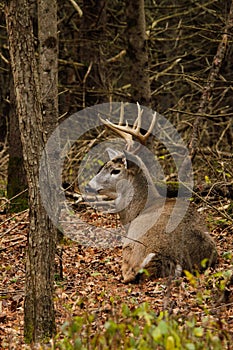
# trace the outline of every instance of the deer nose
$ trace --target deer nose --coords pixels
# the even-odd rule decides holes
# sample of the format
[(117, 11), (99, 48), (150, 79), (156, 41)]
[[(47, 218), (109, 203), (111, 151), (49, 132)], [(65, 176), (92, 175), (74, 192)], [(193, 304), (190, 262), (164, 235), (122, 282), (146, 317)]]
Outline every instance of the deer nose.
[(97, 193), (98, 192), (95, 188), (91, 187), (89, 184), (85, 186), (85, 192), (92, 193)]

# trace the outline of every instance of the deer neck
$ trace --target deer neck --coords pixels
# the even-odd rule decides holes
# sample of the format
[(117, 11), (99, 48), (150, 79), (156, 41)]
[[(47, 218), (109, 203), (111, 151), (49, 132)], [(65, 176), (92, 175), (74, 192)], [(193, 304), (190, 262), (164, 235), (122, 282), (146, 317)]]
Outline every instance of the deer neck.
[(141, 169), (137, 168), (132, 171), (132, 175), (128, 178), (129, 183), (128, 184), (127, 189), (122, 188), (122, 189), (119, 201), (122, 209), (119, 212), (120, 219), (122, 224), (127, 224), (139, 216), (141, 212), (149, 206), (150, 206), (153, 200), (151, 197), (151, 191), (154, 198), (154, 194), (151, 190), (151, 186), (155, 187), (148, 179)]

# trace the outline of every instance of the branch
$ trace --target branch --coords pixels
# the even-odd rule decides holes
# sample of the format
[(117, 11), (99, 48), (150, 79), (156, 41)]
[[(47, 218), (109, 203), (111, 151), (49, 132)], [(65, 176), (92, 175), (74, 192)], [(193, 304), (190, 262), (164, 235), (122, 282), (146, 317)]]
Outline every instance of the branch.
[(70, 0), (71, 3), (75, 9), (78, 13), (81, 18), (83, 16), (83, 12), (80, 7), (76, 2), (75, 0)]

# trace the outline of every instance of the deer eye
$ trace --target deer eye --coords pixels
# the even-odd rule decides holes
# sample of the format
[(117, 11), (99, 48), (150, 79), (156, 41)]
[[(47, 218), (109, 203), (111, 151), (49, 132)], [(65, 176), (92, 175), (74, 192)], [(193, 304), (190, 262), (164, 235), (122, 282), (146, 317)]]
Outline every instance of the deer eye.
[(120, 173), (122, 171), (119, 169), (114, 169), (111, 171), (111, 175), (116, 175)]

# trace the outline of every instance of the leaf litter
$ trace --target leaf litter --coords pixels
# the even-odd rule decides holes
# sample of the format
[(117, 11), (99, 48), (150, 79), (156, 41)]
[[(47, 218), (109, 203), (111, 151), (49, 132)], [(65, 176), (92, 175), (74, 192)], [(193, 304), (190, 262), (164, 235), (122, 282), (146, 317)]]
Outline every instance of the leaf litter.
[[(121, 320), (122, 304), (126, 304), (129, 310), (133, 310), (142, 303), (147, 302), (157, 315), (163, 310), (167, 310), (171, 314), (184, 319), (194, 315), (200, 324), (203, 317), (203, 307), (207, 309), (209, 315), (219, 326), (223, 332), (228, 332), (233, 338), (233, 279), (232, 274), (224, 280), (223, 271), (233, 271), (232, 240), (232, 226), (212, 225), (212, 234), (218, 247), (219, 257), (217, 266), (213, 269), (192, 279), (192, 276), (183, 276), (175, 280), (167, 278), (152, 280), (148, 280), (138, 284), (123, 284), (121, 277), (121, 247), (106, 248), (85, 246), (66, 237), (56, 256), (55, 294), (56, 322), (59, 330), (65, 321), (85, 313), (94, 315), (93, 331), (102, 329), (105, 323), (109, 319)], [(0, 249), (1, 253), (0, 262), (1, 275), (0, 280), (0, 340), (1, 348), (12, 349), (27, 349), (23, 339), (23, 311), (27, 236), (29, 231), (28, 224), (28, 213), (25, 212), (15, 217), (4, 214), (0, 215), (0, 238), (1, 242)], [(92, 221), (97, 226), (111, 227), (117, 224), (117, 220), (103, 218), (101, 215), (85, 212), (86, 220)]]

